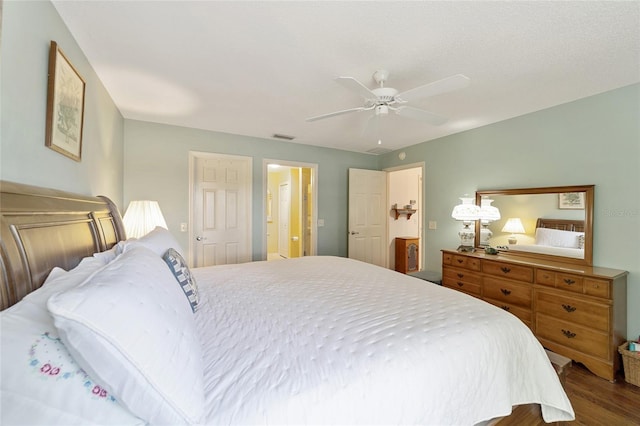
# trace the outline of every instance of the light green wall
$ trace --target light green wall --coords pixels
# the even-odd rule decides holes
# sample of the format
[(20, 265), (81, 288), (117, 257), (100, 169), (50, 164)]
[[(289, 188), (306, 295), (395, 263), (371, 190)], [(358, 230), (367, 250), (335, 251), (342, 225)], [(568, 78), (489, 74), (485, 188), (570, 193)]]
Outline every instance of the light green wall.
[(124, 192), (125, 206), (132, 199), (153, 199), (159, 202), (170, 230), (176, 237), (183, 248), (188, 249), (187, 234), (179, 232), (181, 222), (188, 222), (189, 151), (210, 152), (253, 157), (253, 213), (252, 218), (253, 236), (252, 240), (254, 260), (262, 259), (263, 238), (267, 237), (263, 224), (264, 201), (263, 196), (263, 159), (271, 159), (312, 163), (318, 164), (318, 219), (324, 219), (325, 227), (318, 227), (318, 255), (347, 256), (347, 212), (348, 168), (378, 169), (378, 157), (371, 155), (270, 140), (125, 119), (125, 147)]
[(450, 217), (452, 208), (463, 194), (474, 194), (476, 190), (571, 185), (595, 184), (594, 227), (594, 265), (628, 270), (628, 337), (637, 338), (640, 333), (640, 243), (640, 85), (637, 84), (491, 125), (406, 148), (406, 159), (400, 162), (397, 151), (382, 156), (382, 168), (425, 161), (426, 165), (424, 181), (425, 221), (437, 221), (437, 230), (426, 230), (425, 255), (427, 269), (441, 270), (440, 249), (458, 246), (457, 228), (459, 224)]
[[(4, 1), (3, 6), (0, 84), (2, 88), (0, 99), (0, 179), (60, 189), (88, 195), (107, 195), (120, 206), (122, 201), (124, 120), (50, 1)], [(51, 39), (56, 42), (86, 81), (85, 108), (82, 155), (82, 162), (76, 162), (50, 149), (45, 146), (48, 58)]]

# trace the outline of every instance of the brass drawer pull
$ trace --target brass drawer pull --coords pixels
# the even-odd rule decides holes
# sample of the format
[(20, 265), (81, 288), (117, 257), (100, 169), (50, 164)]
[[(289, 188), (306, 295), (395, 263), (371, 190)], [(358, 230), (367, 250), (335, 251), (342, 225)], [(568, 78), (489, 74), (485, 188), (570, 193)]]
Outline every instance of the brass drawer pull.
[(510, 268), (506, 267), (501, 267), (500, 269), (504, 274), (505, 272), (505, 274), (510, 272), (511, 270)]
[(562, 308), (563, 307), (565, 311), (570, 312), (574, 312), (577, 308), (567, 304), (562, 304)]
[(567, 278), (563, 280), (565, 281), (564, 282), (569, 285), (571, 285), (575, 283), (575, 281), (571, 279)]
[(461, 282), (459, 280), (457, 283), (458, 287), (459, 286), (461, 287), (465, 284)]
[(464, 274), (458, 273), (457, 274), (458, 278), (463, 278), (464, 276)]
[(500, 307), (502, 308), (502, 309), (508, 312), (510, 311), (510, 307), (505, 305), (504, 305)]
[(574, 338), (576, 337), (576, 333), (572, 332), (571, 331), (562, 329), (563, 330), (561, 330), (564, 336), (568, 338)]
[(511, 290), (506, 289), (502, 288), (504, 289), (501, 289), (502, 294), (506, 296), (510, 295), (511, 294)]
[(464, 259), (457, 259), (458, 263), (463, 263), (464, 261)]

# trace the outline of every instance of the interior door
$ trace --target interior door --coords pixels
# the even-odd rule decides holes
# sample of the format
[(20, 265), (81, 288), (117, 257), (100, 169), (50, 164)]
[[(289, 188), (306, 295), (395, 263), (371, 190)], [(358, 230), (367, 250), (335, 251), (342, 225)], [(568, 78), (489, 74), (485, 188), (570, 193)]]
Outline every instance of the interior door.
[(387, 184), (386, 172), (380, 171), (357, 169), (349, 169), (349, 202), (348, 257), (381, 266), (386, 268), (386, 253), (385, 242), (387, 238), (387, 232), (386, 228), (387, 208), (386, 204)]
[(193, 266), (197, 267), (246, 262), (251, 260), (251, 157), (246, 157), (219, 155), (207, 155), (205, 156), (196, 156), (193, 163), (192, 226), (193, 231), (191, 249)]

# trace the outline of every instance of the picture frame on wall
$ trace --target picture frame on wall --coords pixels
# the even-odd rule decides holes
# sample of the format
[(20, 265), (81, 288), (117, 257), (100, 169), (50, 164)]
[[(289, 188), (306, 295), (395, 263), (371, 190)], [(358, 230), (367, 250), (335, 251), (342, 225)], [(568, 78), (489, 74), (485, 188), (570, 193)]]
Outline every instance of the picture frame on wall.
[(76, 161), (81, 161), (83, 124), (84, 114), (85, 81), (68, 59), (55, 41), (51, 41), (49, 56), (46, 127), (45, 138), (45, 146)]
[(559, 209), (585, 209), (585, 192), (569, 192), (567, 193), (559, 193)]

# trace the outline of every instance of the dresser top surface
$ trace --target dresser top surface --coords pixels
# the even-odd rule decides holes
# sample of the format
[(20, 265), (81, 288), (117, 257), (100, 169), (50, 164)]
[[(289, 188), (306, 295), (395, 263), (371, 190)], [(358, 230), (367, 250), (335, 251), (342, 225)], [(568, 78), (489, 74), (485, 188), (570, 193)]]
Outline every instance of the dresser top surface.
[(451, 250), (443, 249), (442, 252), (451, 254), (471, 257), (491, 261), (498, 261), (535, 267), (540, 268), (550, 268), (576, 274), (581, 274), (606, 278), (611, 279), (626, 275), (627, 271), (601, 267), (595, 266), (590, 266), (559, 262), (511, 254), (500, 252), (495, 255), (486, 254), (484, 251), (478, 250), (471, 252), (459, 252), (455, 250)]

